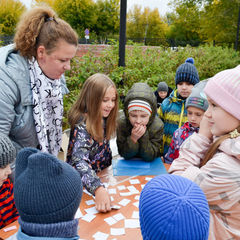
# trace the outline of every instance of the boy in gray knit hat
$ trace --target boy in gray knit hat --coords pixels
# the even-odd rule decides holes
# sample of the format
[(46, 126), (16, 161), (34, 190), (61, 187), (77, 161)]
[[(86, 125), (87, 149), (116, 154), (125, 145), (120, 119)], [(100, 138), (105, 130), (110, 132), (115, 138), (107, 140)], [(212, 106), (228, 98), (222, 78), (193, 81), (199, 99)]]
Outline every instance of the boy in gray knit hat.
[(166, 82), (162, 81), (163, 82), (159, 82), (157, 86), (157, 90), (154, 93), (156, 97), (157, 103), (157, 108), (159, 108), (160, 107), (162, 103), (165, 98), (169, 97), (169, 96), (173, 89), (172, 88), (168, 86)]
[(186, 107), (187, 111), (188, 121), (185, 122), (182, 127), (179, 128), (174, 132), (170, 146), (167, 153), (164, 157), (164, 162), (170, 164), (174, 161), (173, 160), (179, 157), (179, 149), (183, 142), (195, 132), (198, 133), (199, 129), (200, 123), (204, 115), (204, 113), (207, 109), (209, 105), (208, 103), (206, 94), (204, 93), (204, 89), (207, 82), (205, 79), (204, 81), (202, 81), (197, 84), (192, 88), (190, 96), (186, 99)]
[(14, 146), (8, 136), (3, 134), (4, 133), (0, 133), (0, 229), (6, 226), (14, 221), (18, 219), (18, 213), (15, 205), (13, 191), (13, 185), (10, 181), (8, 177), (9, 174), (11, 174), (11, 170), (10, 165), (14, 160), (16, 155), (16, 150)]

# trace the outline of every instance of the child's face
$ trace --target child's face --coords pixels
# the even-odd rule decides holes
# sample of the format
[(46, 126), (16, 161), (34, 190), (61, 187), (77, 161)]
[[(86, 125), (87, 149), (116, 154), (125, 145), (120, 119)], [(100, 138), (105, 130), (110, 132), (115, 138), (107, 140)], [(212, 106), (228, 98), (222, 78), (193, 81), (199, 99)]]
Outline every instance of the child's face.
[(10, 164), (6, 165), (5, 167), (1, 168), (0, 169), (0, 187), (2, 186), (4, 182), (8, 177), (9, 173), (10, 175), (12, 171), (11, 172)]
[(189, 96), (194, 85), (189, 83), (190, 82), (181, 82), (177, 84), (178, 93), (184, 98), (187, 98)]
[(148, 124), (150, 116), (149, 114), (143, 111), (139, 110), (134, 110), (129, 113), (129, 117), (130, 123), (133, 125), (131, 126), (141, 125), (146, 126)]
[(199, 127), (200, 125), (200, 123), (204, 115), (204, 111), (201, 109), (191, 106), (190, 105), (187, 109), (187, 114), (189, 123), (194, 127)]
[(240, 126), (240, 120), (236, 118), (227, 112), (214, 102), (211, 98), (207, 96), (208, 102), (209, 102), (209, 106), (206, 112), (205, 111), (205, 116), (208, 118), (210, 127), (211, 127), (211, 133), (216, 136), (221, 136), (230, 132), (234, 130)]
[(116, 92), (114, 88), (112, 87), (110, 87), (106, 92), (103, 99), (101, 106), (101, 109), (102, 117), (108, 117), (111, 111), (115, 106), (116, 96)]
[(161, 92), (158, 92), (158, 94), (161, 99), (165, 99), (167, 95), (167, 92), (163, 91), (159, 91)]

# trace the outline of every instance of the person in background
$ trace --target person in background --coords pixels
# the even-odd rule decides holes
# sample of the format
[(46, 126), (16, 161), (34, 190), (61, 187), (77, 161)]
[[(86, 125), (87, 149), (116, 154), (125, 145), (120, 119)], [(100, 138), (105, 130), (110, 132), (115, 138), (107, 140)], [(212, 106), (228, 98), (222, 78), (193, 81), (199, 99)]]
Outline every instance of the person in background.
[(75, 215), (80, 204), (83, 192), (82, 181), (77, 171), (66, 163), (47, 153), (41, 153), (38, 149), (30, 148), (23, 148), (18, 154), (16, 158), (16, 167), (14, 191), (16, 205), (20, 215), (18, 222), (20, 226), (17, 233), (7, 239), (10, 240), (22, 240), (26, 239), (31, 240), (52, 240), (56, 239), (67, 240), (79, 240), (78, 229), (79, 219), (75, 219)]
[(11, 170), (10, 165), (15, 159), (16, 155), (16, 150), (14, 146), (8, 136), (3, 134), (4, 133), (0, 133), (0, 229), (6, 226), (14, 221), (18, 219), (19, 215), (15, 205), (13, 190), (13, 185), (10, 181), (8, 177), (9, 174), (11, 174)]
[(154, 93), (156, 97), (157, 101), (157, 108), (159, 108), (160, 107), (162, 103), (165, 98), (169, 97), (169, 96), (171, 93), (173, 89), (167, 85), (167, 83), (163, 81), (164, 82), (159, 82), (157, 86), (157, 90)]
[(209, 105), (200, 125), (199, 133), (195, 133), (184, 142), (180, 149), (179, 158), (175, 159), (171, 165), (169, 171), (170, 174), (180, 175), (193, 181), (201, 187), (205, 194), (209, 205), (211, 218), (210, 223), (209, 240), (232, 239), (240, 239), (240, 182), (240, 88), (240, 66), (237, 66), (236, 68), (225, 70), (217, 74), (208, 81), (205, 87), (204, 92), (206, 93)]
[(160, 156), (160, 147), (162, 143), (163, 132), (164, 128), (163, 122), (156, 115), (157, 108), (156, 105), (157, 105), (155, 96), (152, 90), (147, 83), (135, 83), (132, 87), (127, 94), (124, 104), (124, 114), (120, 118), (118, 122), (117, 131), (117, 145), (119, 154), (126, 159), (137, 158), (141, 158), (145, 161), (149, 162)]
[(158, 115), (162, 120), (164, 124), (163, 152), (163, 155), (166, 155), (172, 139), (172, 137), (176, 129), (180, 128), (188, 119), (187, 116), (187, 111), (185, 107), (186, 100), (190, 93), (193, 86), (199, 82), (199, 77), (197, 69), (194, 65), (193, 66), (194, 62), (193, 58), (188, 58), (185, 62), (179, 66), (176, 72), (175, 79), (176, 89), (172, 91), (169, 97), (164, 100), (161, 106), (158, 110)]
[(208, 103), (206, 94), (204, 92), (204, 88), (207, 82), (205, 81), (201, 81), (193, 87), (190, 96), (187, 98), (186, 103), (186, 107), (187, 111), (188, 121), (184, 123), (184, 125), (176, 130), (173, 135), (171, 143), (167, 153), (164, 157), (164, 162), (170, 164), (179, 156), (179, 151), (180, 147), (187, 138), (191, 136), (194, 132), (198, 133), (200, 124), (205, 112), (207, 109), (209, 105)]
[(153, 178), (145, 185), (140, 194), (139, 207), (140, 226), (143, 240), (208, 240), (209, 230), (210, 216), (208, 203), (203, 191), (197, 184), (184, 177), (166, 174), (168, 175), (160, 175)]
[(0, 131), (9, 136), (16, 149), (17, 154), (23, 147), (38, 147), (41, 151), (50, 153), (57, 156), (61, 146), (62, 132), (63, 102), (63, 95), (68, 93), (64, 76), (65, 71), (70, 69), (70, 61), (74, 56), (77, 49), (78, 41), (78, 37), (76, 33), (67, 22), (57, 17), (55, 12), (50, 7), (44, 6), (37, 6), (32, 8), (23, 14), (18, 24), (14, 40), (14, 44), (0, 48)]
[(92, 195), (95, 195), (95, 207), (100, 212), (104, 212), (111, 211), (111, 203), (109, 194), (105, 189), (100, 179), (96, 174), (112, 164), (112, 154), (109, 143), (110, 139), (116, 131), (116, 122), (118, 111), (118, 95), (116, 87), (113, 81), (108, 76), (98, 73), (89, 77), (86, 81), (76, 101), (68, 114), (68, 120), (71, 127), (71, 131), (67, 156), (67, 162), (77, 169), (82, 179), (83, 185)]

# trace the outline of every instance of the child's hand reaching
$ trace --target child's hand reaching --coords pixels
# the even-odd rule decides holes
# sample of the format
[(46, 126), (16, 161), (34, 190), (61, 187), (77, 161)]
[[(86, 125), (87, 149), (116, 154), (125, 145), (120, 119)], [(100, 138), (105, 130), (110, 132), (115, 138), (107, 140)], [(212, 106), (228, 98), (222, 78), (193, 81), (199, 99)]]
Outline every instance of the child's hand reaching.
[(211, 129), (208, 118), (205, 116), (204, 115), (200, 124), (199, 133), (199, 134), (203, 135), (210, 139), (212, 139), (213, 136), (211, 132)]
[(136, 143), (140, 137), (141, 138), (143, 136), (146, 130), (146, 126), (142, 125), (135, 124), (132, 130), (131, 135), (131, 139), (133, 143)]
[(111, 202), (110, 197), (108, 193), (102, 185), (95, 190), (95, 208), (100, 212), (106, 212), (111, 211)]

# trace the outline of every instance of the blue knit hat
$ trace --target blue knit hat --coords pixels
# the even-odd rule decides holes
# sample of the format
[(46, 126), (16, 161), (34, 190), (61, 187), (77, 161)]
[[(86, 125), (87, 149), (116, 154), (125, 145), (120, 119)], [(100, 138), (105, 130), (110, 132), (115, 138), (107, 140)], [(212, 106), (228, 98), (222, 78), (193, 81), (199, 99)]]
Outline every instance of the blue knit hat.
[(69, 221), (73, 220), (81, 200), (83, 191), (81, 178), (78, 172), (73, 167), (66, 163), (47, 153), (43, 153), (36, 149), (30, 148), (23, 148), (18, 154), (16, 160), (15, 176), (14, 193), (14, 197), (17, 209), (22, 221), (30, 223), (49, 224)]
[(198, 72), (196, 68), (193, 64), (194, 64), (194, 59), (190, 57), (191, 58), (186, 59), (184, 63), (179, 66), (176, 72), (175, 81), (176, 87), (178, 83), (183, 82), (188, 82), (194, 85), (199, 82), (199, 77)]
[(147, 183), (141, 192), (139, 206), (140, 224), (142, 235), (144, 240), (207, 240), (209, 234), (210, 214), (207, 200), (201, 188), (195, 183), (181, 176), (166, 174), (168, 175), (160, 175), (154, 178)]

